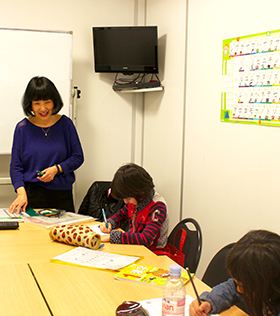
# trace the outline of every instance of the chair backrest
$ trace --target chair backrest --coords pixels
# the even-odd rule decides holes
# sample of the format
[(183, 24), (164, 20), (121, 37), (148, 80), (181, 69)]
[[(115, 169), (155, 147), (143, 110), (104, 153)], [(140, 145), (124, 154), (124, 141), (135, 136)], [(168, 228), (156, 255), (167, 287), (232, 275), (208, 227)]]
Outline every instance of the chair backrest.
[[(98, 221), (103, 222), (104, 220), (102, 212), (102, 208), (104, 209), (107, 219), (113, 215), (120, 209), (124, 206), (124, 200), (118, 200), (114, 199), (111, 195), (111, 181), (95, 181), (90, 187), (87, 192), (79, 208), (78, 212), (79, 214), (88, 215), (93, 217), (97, 219)], [(129, 227), (128, 222), (125, 223), (120, 226), (124, 231), (128, 231)]]
[[(213, 287), (221, 283), (226, 281), (231, 277), (229, 273), (226, 268), (226, 257), (229, 251), (235, 244), (235, 242), (234, 242), (225, 246), (218, 251), (214, 256), (206, 269), (204, 274), (202, 278), (202, 281), (211, 287)], [(248, 313), (244, 303), (243, 302), (239, 302), (235, 305), (237, 306), (245, 312)]]
[(191, 273), (195, 273), (197, 269), (201, 254), (202, 242), (202, 236), (201, 229), (197, 221), (192, 218), (186, 218), (179, 222), (173, 229), (169, 235), (168, 242), (173, 245), (179, 250), (179, 246), (180, 238), (177, 238), (174, 240), (176, 233), (182, 229), (187, 232), (187, 236), (183, 246), (182, 251), (185, 255), (184, 268), (188, 267)]
[[(111, 181), (95, 181), (90, 187), (87, 192), (79, 208), (78, 213), (80, 214), (87, 215), (91, 216), (95, 218), (99, 221), (103, 222), (104, 220), (102, 212), (102, 209), (104, 209), (107, 218), (108, 218), (115, 214), (118, 210), (124, 206), (124, 200), (118, 200), (114, 199), (111, 195)], [(123, 224), (121, 228), (127, 232), (129, 228), (127, 223)]]
[(225, 266), (226, 262), (226, 257), (229, 250), (233, 247), (235, 243), (230, 243), (219, 250), (214, 256), (206, 269), (204, 274), (202, 278), (202, 281), (211, 287), (215, 287), (214, 286), (226, 281), (230, 278), (230, 275), (227, 270)]

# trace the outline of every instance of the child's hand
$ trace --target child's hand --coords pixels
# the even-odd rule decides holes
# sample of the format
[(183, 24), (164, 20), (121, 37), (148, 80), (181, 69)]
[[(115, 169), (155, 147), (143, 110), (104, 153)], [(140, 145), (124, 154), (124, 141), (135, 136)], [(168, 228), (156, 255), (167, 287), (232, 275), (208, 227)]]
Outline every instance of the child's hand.
[(112, 227), (110, 223), (108, 223), (108, 228), (106, 228), (106, 223), (104, 222), (102, 222), (99, 227), (101, 231), (101, 232), (106, 233), (110, 233), (112, 229)]
[(211, 311), (212, 307), (210, 303), (204, 300), (200, 306), (197, 300), (194, 300), (189, 306), (189, 315), (192, 316), (205, 316)]

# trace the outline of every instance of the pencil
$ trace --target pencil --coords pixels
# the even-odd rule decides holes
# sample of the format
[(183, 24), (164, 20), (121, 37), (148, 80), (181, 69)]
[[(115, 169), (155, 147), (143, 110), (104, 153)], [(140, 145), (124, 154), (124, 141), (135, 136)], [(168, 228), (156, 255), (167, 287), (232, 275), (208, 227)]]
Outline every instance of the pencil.
[(186, 269), (190, 278), (194, 291), (197, 299), (199, 303), (199, 305), (201, 305), (201, 301), (200, 299), (196, 288), (191, 275), (188, 266)]

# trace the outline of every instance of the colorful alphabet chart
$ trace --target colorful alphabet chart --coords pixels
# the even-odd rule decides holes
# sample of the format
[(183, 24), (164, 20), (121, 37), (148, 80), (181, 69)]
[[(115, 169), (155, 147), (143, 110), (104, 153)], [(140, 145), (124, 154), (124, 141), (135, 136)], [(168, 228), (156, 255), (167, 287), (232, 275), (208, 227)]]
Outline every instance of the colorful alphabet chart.
[(267, 125), (268, 126), (280, 126), (280, 30), (279, 30), (223, 40), (222, 90), (221, 99), (221, 122)]

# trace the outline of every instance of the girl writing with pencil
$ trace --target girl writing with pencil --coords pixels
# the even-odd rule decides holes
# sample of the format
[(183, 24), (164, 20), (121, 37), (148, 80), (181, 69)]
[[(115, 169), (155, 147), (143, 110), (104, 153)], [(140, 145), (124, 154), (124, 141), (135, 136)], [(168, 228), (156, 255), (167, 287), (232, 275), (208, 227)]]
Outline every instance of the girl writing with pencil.
[(275, 233), (263, 230), (253, 230), (248, 233), (239, 240), (229, 252), (226, 261), (226, 266), (232, 278), (225, 282), (213, 287), (212, 292), (205, 292), (200, 295), (201, 304), (196, 300), (190, 304), (189, 313), (190, 316), (204, 316), (209, 313), (212, 314), (220, 313), (234, 305), (239, 301), (243, 300), (249, 314), (253, 316), (280, 316), (280, 236)]
[[(166, 203), (164, 199), (159, 194), (155, 192), (153, 180), (146, 170), (140, 166), (132, 163), (129, 163), (119, 168), (115, 174), (112, 182), (111, 191), (112, 196), (117, 199), (123, 199), (125, 204), (123, 208), (105, 222), (101, 223), (100, 228), (102, 232), (110, 234), (110, 243), (123, 244), (129, 244), (144, 245), (153, 250), (166, 247), (168, 232), (168, 217)], [(124, 232), (114, 229), (119, 227), (128, 220), (129, 224), (129, 232)]]

